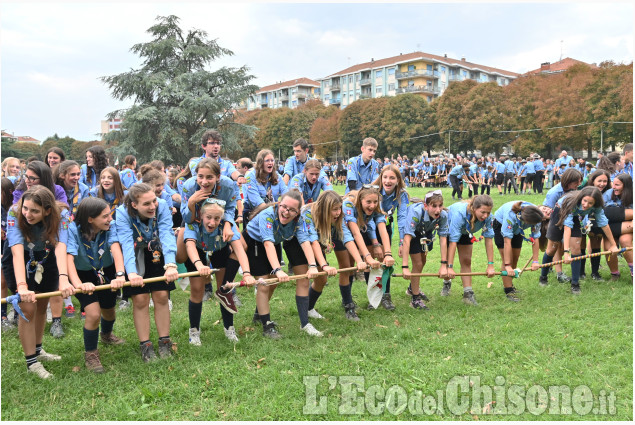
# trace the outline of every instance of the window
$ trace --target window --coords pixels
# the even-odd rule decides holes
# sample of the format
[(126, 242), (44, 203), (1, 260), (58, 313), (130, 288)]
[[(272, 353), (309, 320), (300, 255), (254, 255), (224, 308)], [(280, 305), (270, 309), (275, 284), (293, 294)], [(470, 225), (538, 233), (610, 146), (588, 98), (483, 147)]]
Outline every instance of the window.
[(376, 78), (380, 78), (384, 75), (382, 75), (382, 70), (376, 70), (375, 72), (375, 76)]
[(408, 71), (414, 71), (416, 69), (415, 65), (408, 65)]
[(353, 75), (350, 75), (349, 78), (349, 84), (352, 84), (353, 82)]
[(427, 71), (432, 71), (433, 69), (432, 65), (428, 64), (426, 66)]
[(353, 91), (349, 91), (349, 97), (351, 97), (352, 99), (353, 95)]
[(445, 66), (441, 66), (441, 73), (444, 74), (446, 73), (446, 68)]
[(413, 87), (414, 85), (414, 80), (408, 80), (408, 87)]
[(432, 101), (432, 97), (431, 96), (427, 96), (427, 101), (430, 102)]
[(388, 72), (389, 77), (390, 75), (394, 75), (395, 73), (395, 68), (390, 68), (389, 67)]
[(444, 91), (446, 87), (446, 85), (447, 84), (443, 83), (441, 85), (441, 91)]
[(377, 87), (376, 90), (376, 94), (382, 94), (383, 90), (383, 87)]
[(390, 83), (389, 85), (388, 83), (388, 91), (394, 91), (395, 89), (395, 85), (394, 83)]

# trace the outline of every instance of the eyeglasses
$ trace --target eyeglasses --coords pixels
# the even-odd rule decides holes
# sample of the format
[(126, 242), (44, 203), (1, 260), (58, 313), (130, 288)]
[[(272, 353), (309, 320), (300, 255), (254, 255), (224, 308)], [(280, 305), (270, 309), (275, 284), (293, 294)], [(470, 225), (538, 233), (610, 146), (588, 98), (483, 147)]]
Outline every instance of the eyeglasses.
[(40, 179), (40, 177), (34, 176), (36, 177), (25, 175), (25, 177), (29, 182), (33, 182), (41, 180)]
[(365, 184), (361, 187), (364, 189), (379, 189), (380, 186), (379, 185)]
[(214, 198), (207, 198), (203, 203), (202, 205), (209, 204), (216, 204), (222, 207), (223, 208), (225, 208), (226, 204), (226, 201), (220, 199)]
[(294, 215), (296, 215), (300, 212), (299, 211), (293, 208), (291, 208), (283, 204), (278, 205), (282, 208), (283, 208), (288, 212)]
[(442, 195), (442, 191), (440, 190), (434, 190), (434, 191), (427, 193), (424, 198), (426, 201), (430, 198), (435, 195)]
[(214, 141), (210, 141), (212, 142), (205, 142), (201, 144), (204, 146), (211, 145), (215, 145), (222, 146), (222, 143), (220, 142)]

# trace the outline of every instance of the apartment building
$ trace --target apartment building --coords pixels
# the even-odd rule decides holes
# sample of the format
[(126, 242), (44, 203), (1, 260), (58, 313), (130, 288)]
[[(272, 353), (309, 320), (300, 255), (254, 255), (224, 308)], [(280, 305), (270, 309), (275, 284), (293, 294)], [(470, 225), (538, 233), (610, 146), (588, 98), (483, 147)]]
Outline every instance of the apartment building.
[(320, 83), (314, 80), (307, 78), (299, 78), (297, 79), (281, 82), (263, 87), (247, 99), (247, 110), (252, 110), (266, 108), (282, 108), (280, 107), (296, 108), (311, 99), (320, 99)]
[(442, 95), (451, 83), (470, 79), (480, 82), (495, 82), (504, 87), (521, 74), (469, 62), (464, 58), (456, 59), (420, 52), (414, 52), (383, 59), (375, 60), (350, 67), (319, 80), (321, 99), (325, 105), (335, 105), (343, 108), (356, 100), (386, 96), (393, 96), (405, 93), (412, 93), (423, 96), (428, 102)]
[(564, 72), (573, 66), (579, 64), (583, 64), (591, 67), (592, 68), (597, 68), (596, 63), (590, 64), (568, 57), (553, 63), (549, 62), (545, 62), (541, 64), (540, 68), (530, 71), (526, 72), (523, 76), (541, 75), (550, 74), (555, 74)]

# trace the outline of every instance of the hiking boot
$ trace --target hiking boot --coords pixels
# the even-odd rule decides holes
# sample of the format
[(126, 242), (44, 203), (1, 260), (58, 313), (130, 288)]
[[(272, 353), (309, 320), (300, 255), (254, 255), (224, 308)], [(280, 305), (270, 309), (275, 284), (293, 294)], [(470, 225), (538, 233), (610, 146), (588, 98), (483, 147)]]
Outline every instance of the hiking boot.
[(315, 336), (319, 337), (323, 336), (323, 333), (317, 330), (311, 323), (307, 323), (301, 330), (302, 330), (311, 336)]
[(172, 342), (169, 338), (167, 339), (160, 339), (158, 342), (158, 347), (159, 357), (162, 359), (168, 358), (172, 356)]
[(539, 278), (539, 285), (544, 287), (548, 286), (548, 277), (546, 276), (542, 276), (542, 274)]
[(201, 346), (200, 333), (201, 333), (200, 329), (194, 328), (190, 328), (189, 331), (189, 344), (197, 346)]
[(229, 341), (234, 342), (239, 342), (234, 326), (230, 326), (228, 329), (224, 329), (225, 336), (226, 336)]
[(29, 373), (33, 373), (42, 379), (48, 379), (53, 377), (53, 375), (46, 370), (43, 365), (39, 362), (36, 362), (33, 364), (27, 369)]
[(516, 287), (512, 287), (512, 291), (508, 293), (506, 293), (506, 298), (510, 301), (515, 302), (519, 302), (520, 300), (516, 291)]
[(314, 308), (308, 311), (308, 316), (309, 318), (320, 319), (324, 319), (324, 317), (318, 312)]
[(443, 281), (443, 286), (440, 295), (445, 297), (450, 295), (451, 285), (451, 281)]
[(579, 280), (586, 280), (587, 276), (584, 272), (583, 274), (580, 274)]
[(74, 318), (75, 316), (75, 309), (73, 305), (69, 305), (65, 307), (65, 314), (66, 318)]
[(235, 292), (236, 291), (232, 291), (232, 297), (234, 304), (236, 308), (242, 307), (243, 305), (242, 301), (241, 301)]
[(14, 327), (12, 322), (10, 321), (9, 321), (8, 317), (2, 317), (1, 320), (1, 326), (2, 332), (7, 331), (13, 328)]
[(207, 301), (213, 298), (213, 291), (209, 289), (206, 288), (204, 294), (202, 301)]
[(565, 272), (559, 272), (561, 273), (557, 273), (557, 278), (558, 282), (564, 283), (571, 282), (571, 278), (564, 273)]
[(579, 295), (581, 294), (580, 285), (578, 284), (576, 285), (572, 284), (571, 287), (571, 293), (574, 295)]
[(127, 300), (122, 299), (119, 303), (119, 305), (118, 310), (121, 311), (127, 310), (130, 306), (130, 302)]
[(349, 303), (344, 306), (345, 311), (345, 315), (348, 320), (354, 321), (358, 321), (360, 320), (355, 310), (355, 304), (353, 303)]
[(395, 306), (392, 302), (390, 293), (385, 293), (387, 294), (383, 294), (380, 304), (385, 309), (390, 311), (395, 310)]
[(237, 308), (234, 302), (231, 292), (223, 292), (220, 288), (214, 292), (214, 296), (226, 310), (232, 314), (237, 314)]
[(106, 334), (107, 333), (100, 332), (100, 337), (101, 341), (103, 344), (112, 345), (121, 345), (125, 344), (125, 340), (116, 336), (111, 332)]
[(61, 338), (65, 336), (65, 334), (62, 325), (61, 320), (55, 320), (51, 325), (50, 329), (50, 333), (53, 337), (57, 338)]
[(592, 273), (591, 275), (591, 279), (595, 281), (601, 281), (603, 280), (602, 276), (598, 273)]
[(156, 360), (156, 355), (151, 340), (140, 346), (143, 361), (146, 363)]
[(611, 272), (611, 281), (616, 281), (620, 279), (621, 275), (618, 271), (618, 273), (615, 273)]
[(45, 352), (44, 349), (40, 349), (40, 352), (38, 356), (38, 361), (57, 361), (61, 360), (61, 356)]
[(278, 331), (276, 325), (276, 323), (272, 321), (268, 321), (266, 325), (264, 325), (263, 330), (263, 336), (276, 340), (277, 340), (283, 337), (282, 336)]
[(410, 304), (411, 307), (417, 309), (423, 309), (427, 310), (429, 309), (425, 304), (421, 295), (422, 294), (415, 294), (417, 295), (413, 295)]
[(105, 369), (101, 363), (98, 350), (91, 351), (85, 351), (85, 365), (87, 369), (95, 373), (104, 373)]
[(462, 300), (465, 304), (470, 305), (477, 306), (478, 304), (475, 298), (475, 295), (473, 291), (466, 291), (468, 292), (464, 292)]

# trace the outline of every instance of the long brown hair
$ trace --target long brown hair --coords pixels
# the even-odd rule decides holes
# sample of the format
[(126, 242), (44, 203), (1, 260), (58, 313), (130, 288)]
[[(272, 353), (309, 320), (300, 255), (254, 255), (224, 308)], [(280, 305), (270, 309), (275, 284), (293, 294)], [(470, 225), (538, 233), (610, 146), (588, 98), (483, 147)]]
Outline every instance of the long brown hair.
[(557, 227), (562, 228), (565, 220), (569, 214), (573, 212), (575, 208), (579, 206), (584, 197), (589, 196), (594, 199), (594, 204), (593, 208), (604, 208), (604, 203), (602, 195), (598, 188), (594, 186), (587, 186), (580, 190), (570, 192), (562, 201), (560, 209), (560, 214), (558, 222), (556, 224)]
[(153, 187), (146, 183), (136, 183), (130, 186), (128, 190), (128, 194), (125, 196), (124, 201), (129, 217), (136, 217), (138, 214), (137, 210), (132, 206), (132, 202), (138, 202), (139, 197), (144, 194), (148, 192), (154, 192)]
[(66, 190), (66, 188), (64, 184), (64, 180), (68, 171), (74, 167), (80, 168), (80, 165), (76, 161), (70, 160), (66, 160), (58, 164), (54, 169), (53, 174), (54, 180), (56, 184), (62, 187)]
[[(120, 202), (116, 203), (119, 204), (123, 201), (124, 197), (124, 190), (123, 185), (120, 178), (119, 172), (113, 167), (106, 167), (100, 174), (100, 181), (103, 173), (108, 173), (112, 176), (113, 180), (113, 186), (115, 194), (115, 200)], [(105, 194), (103, 188), (99, 182), (98, 184), (97, 196), (102, 199), (105, 199)]]
[(94, 197), (87, 197), (81, 201), (77, 210), (74, 222), (78, 226), (82, 236), (89, 241), (93, 240), (99, 232), (95, 232), (92, 226), (88, 221), (89, 218), (94, 218), (99, 217), (104, 210), (105, 209), (110, 207), (106, 201), (100, 198)]
[(328, 247), (332, 245), (332, 226), (334, 226), (337, 240), (342, 240), (343, 236), (342, 225), (343, 213), (333, 222), (330, 211), (337, 206), (342, 206), (342, 197), (333, 190), (327, 190), (322, 192), (314, 203), (307, 207), (311, 209), (311, 213), (313, 217), (313, 221), (318, 235), (318, 240), (321, 245)]
[(520, 213), (522, 221), (527, 224), (534, 225), (542, 222), (544, 216), (541, 210), (536, 206), (532, 205), (522, 206), (523, 201), (518, 201), (512, 205), (512, 212), (516, 213), (516, 214)]
[(275, 166), (268, 178), (264, 169), (264, 163), (265, 157), (269, 155), (273, 156), (275, 161), (275, 156), (271, 150), (267, 149), (262, 149), (264, 150), (259, 151), (256, 158), (255, 170), (256, 176), (257, 181), (263, 184), (267, 183), (267, 179), (273, 185), (278, 185), (278, 174)]
[(481, 195), (476, 195), (468, 200), (467, 208), (467, 212), (471, 214), (470, 223), (470, 228), (474, 229), (474, 225), (476, 220), (476, 214), (475, 216), (474, 211), (484, 206), (489, 207), (493, 207), (493, 202), (492, 198), (488, 195), (483, 194)]
[(25, 240), (29, 242), (36, 242), (33, 238), (32, 226), (28, 224), (22, 212), (23, 205), (26, 200), (30, 200), (42, 208), (43, 212), (49, 212), (49, 214), (43, 217), (42, 221), (44, 229), (42, 234), (44, 241), (49, 241), (50, 244), (56, 245), (59, 235), (59, 228), (62, 210), (67, 208), (66, 204), (56, 201), (53, 193), (45, 186), (35, 185), (26, 191), (22, 196), (18, 204), (18, 227)]
[[(376, 194), (378, 197), (378, 202), (377, 206), (373, 212), (376, 212), (381, 214), (385, 213), (381, 209), (381, 202), (382, 196), (379, 189), (373, 188), (363, 188), (357, 191), (352, 191), (348, 193), (348, 197), (352, 200), (356, 210), (357, 214), (357, 223), (359, 227), (361, 232), (367, 232), (367, 223), (364, 219), (364, 212), (362, 206), (362, 202), (364, 198), (370, 195)], [(360, 221), (362, 222), (360, 225)]]
[(380, 186), (380, 190), (382, 187), (382, 179), (384, 172), (388, 171), (392, 171), (396, 175), (397, 179), (397, 184), (395, 188), (395, 197), (397, 200), (400, 207), (401, 207), (401, 194), (405, 192), (407, 196), (409, 196), (405, 188), (406, 186), (403, 177), (400, 172), (398, 167), (392, 164), (387, 164), (389, 165), (384, 166), (380, 173), (378, 177), (372, 184)]

